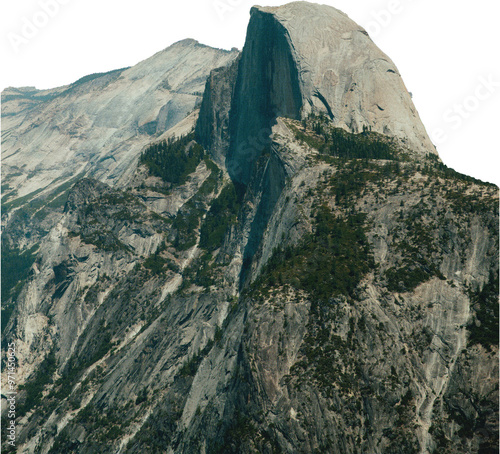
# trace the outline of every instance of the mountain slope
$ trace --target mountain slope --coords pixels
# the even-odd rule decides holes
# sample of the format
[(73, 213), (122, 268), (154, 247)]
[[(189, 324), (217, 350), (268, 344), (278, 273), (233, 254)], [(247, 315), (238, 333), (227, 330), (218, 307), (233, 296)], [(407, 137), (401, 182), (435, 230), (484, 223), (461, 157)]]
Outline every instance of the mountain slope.
[[(231, 99), (219, 99), (219, 103), (229, 103), (231, 108), (220, 110), (220, 114), (229, 116), (226, 122), (231, 132), (230, 141), (226, 143), (227, 168), (233, 178), (247, 184), (252, 163), (262, 151), (277, 117), (282, 116), (297, 119), (305, 118), (311, 113), (324, 113), (331, 118), (334, 124), (350, 132), (359, 133), (366, 128), (395, 138), (414, 154), (424, 155), (435, 151), (395, 65), (372, 41), (366, 31), (352, 21), (343, 13), (331, 7), (300, 2), (296, 2), (280, 7), (252, 7), (246, 42), (240, 58), (228, 72), (238, 72), (233, 82)], [(221, 116), (211, 126), (202, 122), (198, 131), (202, 144), (212, 151), (222, 145), (219, 141)], [(207, 92), (211, 91), (212, 80), (219, 81), (219, 77), (208, 81)], [(205, 98), (209, 107), (212, 96)]]
[(236, 57), (237, 52), (227, 52), (202, 45), (193, 40), (183, 40), (133, 67), (104, 74), (87, 76), (66, 87), (40, 92), (23, 89), (7, 89), (2, 94), (2, 149), (3, 203), (13, 203), (23, 197), (33, 198), (35, 191), (50, 192), (76, 175), (95, 177), (112, 185), (132, 172), (136, 157), (144, 146), (182, 121), (200, 103), (206, 78), (212, 69), (226, 64)]
[[(335, 9), (299, 2), (277, 8), (253, 8), (245, 50), (209, 74), (195, 130), (183, 137), (164, 141), (158, 136), (128, 163), (126, 176), (110, 181), (86, 177), (70, 184), (62, 198), (19, 209), (5, 219), (4, 242), (25, 270), (22, 281), (8, 290), (5, 305), (12, 313), (1, 340), (17, 344), (21, 384), (17, 406), (18, 446), (24, 452), (134, 453), (153, 452), (184, 453), (489, 453), (498, 451), (498, 187), (457, 173), (443, 165), (427, 139), (402, 82), (391, 73), (365, 70), (380, 54), (359, 27)], [(323, 76), (332, 63), (325, 46), (338, 58), (350, 49), (338, 69), (339, 74), (360, 74), (364, 89), (354, 96)], [(346, 124), (337, 100), (347, 103), (359, 123)], [(387, 93), (386, 105), (370, 114), (374, 93)], [(355, 71), (347, 55), (358, 55)], [(306, 30), (305, 24), (319, 24), (314, 30)]]

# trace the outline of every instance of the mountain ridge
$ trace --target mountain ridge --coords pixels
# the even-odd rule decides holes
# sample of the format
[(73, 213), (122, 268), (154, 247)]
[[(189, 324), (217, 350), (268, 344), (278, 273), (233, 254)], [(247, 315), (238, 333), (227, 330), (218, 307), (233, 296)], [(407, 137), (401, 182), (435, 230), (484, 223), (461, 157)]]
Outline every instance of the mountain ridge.
[[(220, 51), (200, 44), (194, 40), (183, 40), (130, 68), (108, 72), (96, 78), (91, 74), (67, 86), (40, 92), (47, 98), (39, 100), (34, 95), (33, 104), (26, 105), (15, 99), (2, 103), (3, 127), (3, 148), (17, 154), (14, 161), (26, 154), (30, 155), (29, 165), (21, 172), (28, 175), (38, 165), (35, 185), (17, 172), (15, 162), (11, 165), (9, 152), (3, 152), (3, 180), (10, 185), (10, 191), (3, 191), (4, 196), (10, 194), (11, 199), (23, 197), (43, 185), (55, 189), (51, 182), (58, 179), (66, 179), (69, 171), (74, 175), (86, 171), (105, 173), (97, 178), (117, 179), (126, 169), (113, 169), (95, 162), (89, 167), (86, 163), (103, 159), (108, 155), (108, 164), (114, 159), (131, 161), (151, 139), (151, 135), (164, 133), (185, 118), (195, 107), (202, 92), (205, 79), (211, 69), (235, 57), (235, 51)], [(42, 134), (29, 132), (22, 123), (29, 114), (29, 127), (44, 127), (43, 143), (37, 141)], [(126, 108), (129, 102), (123, 96), (124, 91), (129, 90), (129, 98), (136, 101), (136, 109), (128, 109), (136, 114), (130, 118)], [(174, 67), (176, 59), (185, 62), (182, 71)], [(92, 136), (89, 126), (99, 131), (99, 135)], [(47, 123), (45, 119), (56, 118), (58, 123)], [(157, 84), (159, 89), (154, 92), (148, 86)], [(44, 162), (50, 163), (50, 169), (44, 169)], [(73, 102), (69, 110), (70, 101), (64, 98), (71, 97)], [(23, 143), (17, 137), (22, 131)], [(64, 161), (71, 163), (69, 168), (63, 165)], [(176, 76), (166, 76), (174, 70)], [(85, 135), (80, 134), (80, 130), (86, 130)], [(44, 176), (45, 185), (39, 180)], [(76, 166), (80, 160), (80, 168)]]
[[(220, 100), (228, 104), (224, 111), (226, 127), (231, 132), (228, 144), (216, 139), (218, 124), (211, 130), (207, 124), (199, 125), (198, 133), (200, 142), (211, 150), (211, 140), (216, 140), (217, 148), (225, 149), (227, 160), (226, 165), (233, 178), (247, 182), (251, 162), (257, 158), (263, 147), (251, 145), (251, 140), (265, 142), (277, 117), (283, 116), (301, 120), (313, 113), (325, 113), (337, 126), (354, 133), (362, 132), (366, 128), (396, 138), (410, 153), (423, 156), (428, 153), (437, 154), (419, 118), (410, 96), (393, 62), (373, 44), (367, 33), (344, 14), (331, 7), (295, 2), (283, 6), (269, 8), (253, 7), (247, 33), (247, 39), (240, 58), (229, 71), (237, 71), (238, 75), (233, 81), (232, 95), (229, 100)], [(211, 78), (205, 90), (210, 90)]]
[[(87, 170), (70, 178), (56, 193), (40, 192), (8, 201), (3, 213), (2, 276), (10, 285), (2, 289), (3, 344), (15, 341), (18, 358), (17, 445), (23, 452), (140, 453), (305, 453), (490, 453), (498, 449), (498, 188), (447, 169), (427, 140), (425, 130), (391, 61), (385, 60), (382, 72), (371, 64), (382, 54), (343, 12), (297, 1), (279, 8), (253, 8), (245, 47), (241, 53), (208, 51), (201, 75), (194, 67), (186, 84), (185, 69), (197, 58), (199, 49), (163, 63), (153, 60), (125, 71), (129, 82), (160, 101), (145, 112), (129, 91), (116, 94), (131, 111), (128, 117), (115, 99), (95, 98), (96, 106), (115, 103), (113, 109), (95, 116), (93, 124), (113, 124), (121, 114), (128, 128), (157, 126), (156, 133), (140, 132), (141, 143), (130, 149), (114, 179), (106, 173), (118, 155), (113, 148), (87, 163)], [(204, 92), (199, 111), (187, 112), (165, 96), (175, 90), (188, 92), (191, 107)], [(321, 52), (325, 43), (355, 56), (353, 64), (345, 57), (339, 71), (328, 53)], [(90, 96), (77, 88), (64, 108), (70, 110)], [(88, 81), (95, 93), (106, 94), (108, 80)], [(4, 152), (19, 159), (14, 142), (7, 137)], [(29, 141), (14, 121), (9, 132)], [(115, 139), (121, 148), (131, 139), (124, 133)], [(322, 27), (303, 31), (318, 16)], [(311, 67), (307, 73), (298, 68), (297, 60)], [(171, 114), (176, 125), (165, 132)], [(2, 415), (5, 419), (6, 401), (2, 395)], [(84, 123), (78, 134), (89, 134)], [(380, 88), (376, 97), (369, 88)]]

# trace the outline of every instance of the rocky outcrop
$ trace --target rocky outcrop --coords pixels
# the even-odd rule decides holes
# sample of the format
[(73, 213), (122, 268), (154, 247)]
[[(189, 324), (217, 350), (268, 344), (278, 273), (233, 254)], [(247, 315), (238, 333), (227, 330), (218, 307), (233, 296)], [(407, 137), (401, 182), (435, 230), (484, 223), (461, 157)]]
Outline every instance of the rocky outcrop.
[[(2, 293), (3, 343), (16, 342), (18, 388), (16, 416), (18, 450), (27, 453), (266, 453), (481, 454), (498, 451), (498, 188), (457, 173), (442, 164), (431, 148), (417, 143), (423, 130), (394, 67), (375, 49), (366, 34), (343, 14), (331, 8), (299, 2), (277, 8), (254, 8), (244, 51), (225, 55), (226, 66), (212, 71), (206, 83), (195, 135), (191, 129), (197, 115), (192, 113), (175, 125), (176, 134), (190, 132), (183, 140), (154, 143), (131, 161), (117, 159), (120, 177), (107, 182), (78, 175), (55, 192), (25, 201), (3, 215), (2, 253), (13, 260), (2, 262), (8, 285)], [(137, 79), (146, 92), (158, 97), (176, 85), (178, 94), (141, 124), (141, 138), (182, 118), (184, 95), (194, 102), (198, 95), (186, 89), (201, 82), (184, 78), (193, 53), (220, 55), (189, 40), (179, 45), (187, 62), (178, 61), (162, 87), (155, 82), (156, 58), (138, 69), (97, 77), (95, 83)], [(8, 109), (31, 108), (58, 98), (60, 91), (42, 93), (27, 89), (12, 91)], [(108, 166), (97, 160), (89, 162), (89, 174), (107, 176)], [(367, 92), (345, 91), (354, 76)], [(338, 101), (352, 100), (350, 121)], [(144, 111), (138, 101), (127, 115), (136, 118)], [(373, 102), (395, 102), (370, 111)], [(101, 116), (101, 126), (116, 120)], [(5, 418), (6, 400), (2, 395), (2, 413)]]
[(398, 71), (391, 59), (377, 48), (365, 30), (351, 20), (343, 13), (331, 7), (309, 4), (305, 2), (295, 2), (281, 7), (256, 7), (252, 10), (255, 22), (270, 16), (287, 31), (291, 55), (297, 66), (304, 115), (316, 109), (327, 113), (337, 126), (348, 128), (351, 132), (360, 132), (365, 127), (401, 139), (414, 153), (423, 154), (435, 151), (429, 139)]
[(239, 64), (239, 57), (231, 65), (213, 70), (210, 75), (207, 81), (202, 103), (200, 107), (200, 114), (196, 126), (196, 133), (197, 139), (210, 153), (215, 162), (225, 167), (225, 159), (229, 149), (230, 134), (229, 115), (231, 107)]
[[(397, 138), (403, 146), (416, 156), (436, 152), (421, 122), (407, 90), (395, 65), (372, 41), (366, 31), (352, 21), (343, 13), (329, 6), (310, 4), (306, 2), (296, 2), (278, 7), (252, 7), (246, 42), (241, 55), (235, 81), (227, 83), (228, 72), (217, 89), (217, 74), (212, 79), (210, 93), (224, 92), (226, 97), (217, 115), (211, 114), (206, 119), (203, 111), (202, 117), (204, 144), (215, 150), (221, 142), (227, 143), (227, 129), (220, 130), (220, 124), (229, 124), (230, 144), (227, 152), (226, 165), (233, 178), (247, 184), (253, 163), (268, 145), (271, 129), (279, 116), (295, 119), (305, 118), (312, 113), (323, 113), (330, 117), (335, 125), (355, 133), (368, 129)], [(230, 113), (227, 99), (232, 94)]]
[(229, 64), (238, 55), (238, 51), (225, 51), (204, 46), (193, 40), (183, 40), (132, 67), (108, 73), (87, 76), (68, 86), (52, 90), (38, 91), (34, 89), (7, 89), (2, 94), (2, 156), (3, 204), (26, 196), (30, 199), (41, 192), (47, 194), (77, 175), (93, 177), (112, 185), (123, 179), (122, 185), (134, 172), (137, 158), (143, 148), (153, 140), (160, 140), (163, 134), (172, 135), (176, 130), (168, 132), (200, 104), (207, 76), (212, 69)]

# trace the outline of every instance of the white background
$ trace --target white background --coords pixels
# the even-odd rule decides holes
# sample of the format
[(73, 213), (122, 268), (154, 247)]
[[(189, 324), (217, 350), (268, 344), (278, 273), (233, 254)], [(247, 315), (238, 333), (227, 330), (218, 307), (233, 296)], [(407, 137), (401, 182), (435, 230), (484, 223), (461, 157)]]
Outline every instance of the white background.
[[(500, 184), (498, 160), (500, 148), (500, 116), (498, 112), (500, 97), (499, 19), (500, 3), (496, 0), (346, 0), (322, 1), (341, 10), (366, 29), (377, 44), (395, 63), (400, 71), (423, 121), (444, 162), (456, 170), (483, 180)], [(0, 8), (0, 42), (1, 56), (0, 89), (10, 86), (35, 86), (40, 89), (68, 84), (87, 74), (106, 71), (132, 65), (184, 38), (193, 38), (205, 44), (226, 49), (243, 46), (252, 1), (244, 0), (134, 0), (2, 0)], [(280, 5), (286, 1), (266, 0), (264, 5)], [(51, 4), (50, 15), (44, 11), (43, 4)]]

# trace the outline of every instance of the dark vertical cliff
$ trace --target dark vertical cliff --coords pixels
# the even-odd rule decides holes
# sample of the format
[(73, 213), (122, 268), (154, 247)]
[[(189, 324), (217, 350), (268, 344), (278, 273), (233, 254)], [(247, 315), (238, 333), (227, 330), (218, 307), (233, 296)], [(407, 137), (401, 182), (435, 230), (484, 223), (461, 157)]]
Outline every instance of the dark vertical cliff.
[[(253, 7), (245, 47), (239, 56), (187, 41), (127, 71), (124, 79), (109, 74), (72, 89), (65, 97), (52, 92), (42, 106), (50, 123), (58, 112), (78, 112), (91, 92), (93, 105), (130, 106), (122, 127), (134, 129), (142, 118), (139, 138), (84, 140), (97, 132), (82, 114), (67, 119), (64, 127), (89, 147), (94, 143), (111, 147), (88, 161), (84, 170), (54, 190), (40, 185), (46, 169), (32, 175), (12, 173), (7, 183), (27, 180), (33, 193), (21, 198), (12, 186), (3, 214), (2, 246), (19, 269), (18, 283), (7, 273), (9, 286), (2, 291), (2, 308), (11, 314), (2, 336), (3, 344), (15, 342), (18, 361), (17, 448), (24, 453), (190, 453), (489, 454), (498, 451), (498, 266), (499, 260), (498, 187), (452, 171), (439, 160), (393, 62), (374, 45), (365, 31), (336, 9), (299, 1), (277, 8)], [(113, 102), (109, 105), (110, 89), (99, 92), (106, 83), (132, 84), (154, 72), (150, 96), (169, 95), (151, 111), (131, 93), (114, 85)], [(44, 143), (46, 131), (9, 103), (5, 115), (18, 139)], [(194, 102), (209, 64), (198, 67), (201, 56), (212, 62), (214, 53), (223, 66), (208, 75), (200, 109), (179, 120)], [(3, 148), (10, 163), (17, 152), (9, 138)], [(101, 126), (119, 120), (109, 113), (98, 115)], [(116, 143), (122, 151), (119, 166), (112, 164)], [(179, 69), (160, 74), (171, 58)], [(65, 158), (66, 148), (55, 149), (55, 161)], [(161, 131), (170, 121), (179, 122), (168, 134)], [(186, 86), (191, 90), (188, 104), (182, 102)], [(2, 395), (2, 418), (6, 416), (6, 398)]]
[(247, 34), (247, 40), (241, 56), (231, 110), (230, 123), (231, 139), (226, 165), (231, 176), (241, 182), (248, 183), (252, 165), (269, 143), (273, 125), (279, 116), (299, 119), (301, 114), (302, 100), (297, 65), (291, 52), (291, 45), (287, 30), (272, 16), (253, 8)]

